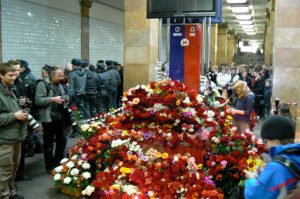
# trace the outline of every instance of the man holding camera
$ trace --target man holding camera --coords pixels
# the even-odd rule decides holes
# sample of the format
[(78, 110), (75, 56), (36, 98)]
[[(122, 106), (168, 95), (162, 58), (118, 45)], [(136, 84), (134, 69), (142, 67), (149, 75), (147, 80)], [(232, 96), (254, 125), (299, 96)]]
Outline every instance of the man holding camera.
[[(42, 81), (38, 83), (36, 89), (35, 102), (39, 107), (39, 119), (42, 124), (44, 132), (43, 136), (44, 146), (44, 152), (45, 166), (47, 173), (51, 173), (53, 168), (59, 165), (61, 159), (63, 159), (67, 140), (65, 132), (67, 127), (66, 124), (66, 115), (68, 98), (63, 87), (60, 82), (64, 79), (64, 71), (60, 68), (54, 65), (49, 72), (49, 76), (51, 84), (51, 87), (49, 91), (47, 91), (47, 86)], [(53, 143), (56, 142), (55, 152), (53, 155), (54, 148)]]
[(0, 129), (1, 127), (0, 136), (0, 198), (8, 199), (15, 198), (13, 199), (24, 198), (16, 194), (16, 189), (14, 183), (16, 173), (20, 160), (21, 148), (22, 142), (25, 138), (27, 133), (26, 123), (28, 118), (28, 114), (22, 111), (19, 106), (18, 101), (12, 89), (14, 82), (17, 77), (15, 68), (9, 64), (3, 62), (0, 66)]

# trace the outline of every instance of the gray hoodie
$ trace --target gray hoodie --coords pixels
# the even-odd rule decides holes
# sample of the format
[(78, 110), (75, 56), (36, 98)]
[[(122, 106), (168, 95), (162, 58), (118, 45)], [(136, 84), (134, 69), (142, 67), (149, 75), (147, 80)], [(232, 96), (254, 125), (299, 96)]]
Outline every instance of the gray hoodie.
[(87, 77), (85, 69), (81, 68), (74, 68), (74, 70), (70, 72), (69, 77), (69, 88), (68, 93), (71, 98), (76, 98), (74, 97), (82, 95), (86, 94), (86, 90), (85, 92), (86, 86), (86, 81)]

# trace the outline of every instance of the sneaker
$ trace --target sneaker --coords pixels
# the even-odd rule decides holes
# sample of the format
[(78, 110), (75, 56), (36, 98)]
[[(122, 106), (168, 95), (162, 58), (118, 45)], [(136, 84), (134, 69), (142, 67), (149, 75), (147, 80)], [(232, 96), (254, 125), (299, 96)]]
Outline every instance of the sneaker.
[(10, 198), (8, 199), (24, 199), (24, 197), (17, 194), (13, 196), (8, 197)]

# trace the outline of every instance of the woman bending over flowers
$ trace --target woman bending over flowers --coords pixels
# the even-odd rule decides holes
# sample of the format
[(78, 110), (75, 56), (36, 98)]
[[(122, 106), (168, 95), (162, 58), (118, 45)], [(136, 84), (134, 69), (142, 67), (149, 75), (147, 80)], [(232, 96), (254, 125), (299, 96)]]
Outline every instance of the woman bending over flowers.
[(237, 128), (237, 133), (242, 133), (246, 132), (247, 131), (245, 130), (250, 128), (250, 116), (253, 110), (255, 97), (253, 93), (251, 93), (249, 88), (246, 83), (247, 82), (242, 81), (238, 81), (233, 87), (234, 90), (237, 96), (236, 103), (234, 108), (228, 110), (228, 113), (233, 115), (234, 120), (234, 124)]

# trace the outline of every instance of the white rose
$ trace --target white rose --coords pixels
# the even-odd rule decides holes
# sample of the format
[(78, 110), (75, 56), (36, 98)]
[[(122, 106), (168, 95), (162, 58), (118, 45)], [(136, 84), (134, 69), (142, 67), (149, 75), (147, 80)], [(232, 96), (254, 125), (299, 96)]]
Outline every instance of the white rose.
[(174, 156), (173, 162), (177, 162), (179, 159), (177, 156)]
[(71, 170), (70, 174), (73, 176), (77, 176), (79, 174), (79, 170), (76, 168), (75, 168)]
[(224, 117), (225, 115), (226, 114), (222, 111), (220, 114), (221, 117)]
[(55, 168), (54, 171), (58, 173), (59, 173), (63, 170), (63, 166), (59, 166)]
[(72, 168), (76, 165), (71, 161), (70, 161), (65, 165), (69, 168)]
[(89, 124), (85, 124), (81, 125), (81, 130), (83, 131), (87, 131), (89, 128), (90, 127)]
[(214, 111), (209, 110), (207, 114), (207, 115), (209, 118), (213, 118), (215, 115)]
[(53, 178), (54, 178), (54, 181), (57, 181), (61, 179), (61, 174), (57, 173), (59, 174), (55, 174)]
[(63, 183), (66, 184), (71, 184), (69, 183), (73, 180), (69, 177), (65, 177), (67, 178), (64, 178)]
[(202, 104), (203, 100), (202, 96), (198, 94), (196, 98), (196, 99), (198, 103), (198, 104)]
[(85, 169), (89, 169), (91, 167), (89, 163), (86, 162), (82, 164), (82, 168)]
[(154, 196), (154, 192), (152, 191), (148, 191), (148, 196), (150, 196), (150, 197)]
[(215, 101), (213, 106), (215, 107), (219, 107), (220, 106), (220, 102), (219, 101)]
[(141, 85), (141, 89), (146, 89), (146, 86), (145, 85)]
[(191, 103), (189, 97), (186, 97), (184, 101), (183, 102), (183, 103), (188, 104), (190, 104)]
[(68, 158), (65, 158), (61, 160), (60, 163), (61, 164), (66, 163), (68, 160)]
[(82, 175), (84, 179), (88, 179), (91, 178), (91, 174), (89, 172), (86, 172), (82, 173)]

